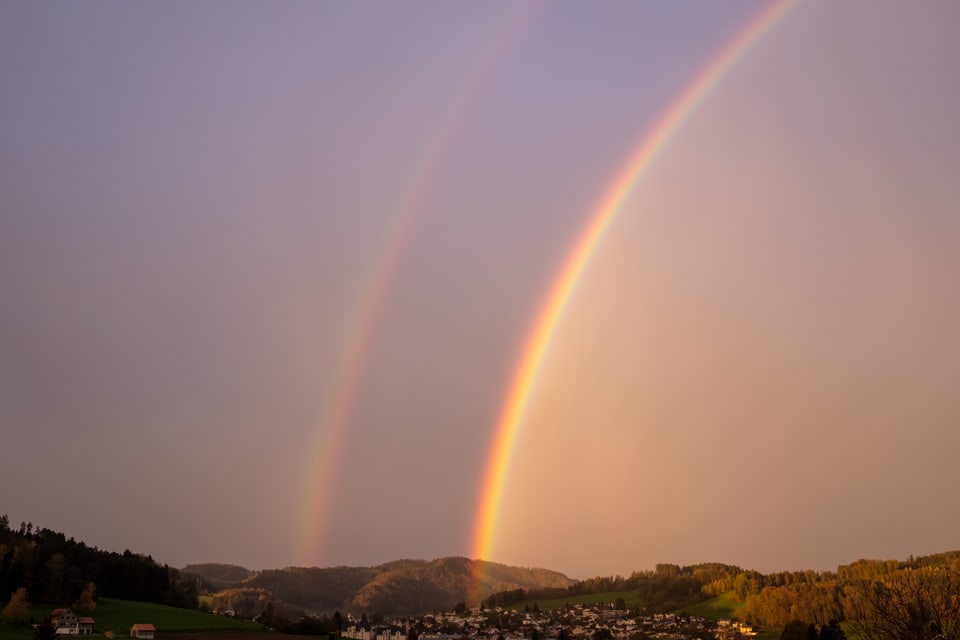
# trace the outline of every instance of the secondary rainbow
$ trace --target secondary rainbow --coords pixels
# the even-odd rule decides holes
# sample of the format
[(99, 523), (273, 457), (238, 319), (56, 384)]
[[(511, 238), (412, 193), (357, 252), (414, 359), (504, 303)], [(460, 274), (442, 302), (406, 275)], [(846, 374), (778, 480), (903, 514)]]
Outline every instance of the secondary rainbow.
[(304, 564), (317, 564), (322, 560), (327, 534), (326, 525), (333, 510), (334, 493), (333, 488), (355, 401), (391, 284), (417, 222), (438, 182), (459, 133), (502, 62), (539, 6), (532, 2), (513, 5), (498, 30), (487, 43), (459, 90), (455, 91), (418, 162), (412, 163), (414, 174), (401, 198), (397, 210), (381, 237), (348, 319), (348, 329), (335, 365), (336, 378), (328, 392), (317, 438), (312, 450), (317, 452), (306, 485), (304, 520), (301, 529), (301, 558)]
[(677, 131), (721, 80), (755, 43), (787, 14), (798, 0), (779, 0), (768, 5), (745, 26), (710, 61), (694, 80), (666, 110), (644, 136), (592, 211), (584, 228), (568, 254), (543, 303), (527, 338), (506, 395), (495, 430), (483, 477), (471, 546), (471, 557), (491, 560), (500, 511), (514, 447), (537, 378), (557, 327), (581, 277), (604, 236), (639, 182)]

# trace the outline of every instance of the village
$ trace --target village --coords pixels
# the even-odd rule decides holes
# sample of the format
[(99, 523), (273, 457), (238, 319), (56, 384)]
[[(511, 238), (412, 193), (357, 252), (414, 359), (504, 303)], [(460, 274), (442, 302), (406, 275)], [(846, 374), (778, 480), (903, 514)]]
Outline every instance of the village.
[(549, 611), (536, 608), (520, 611), (497, 608), (482, 610), (477, 608), (461, 613), (434, 614), (406, 620), (366, 625), (351, 616), (347, 617), (342, 637), (354, 640), (506, 640), (638, 640), (649, 639), (672, 640), (733, 640), (755, 636), (756, 632), (749, 625), (730, 619), (717, 620), (683, 614), (667, 613), (646, 614), (619, 609), (609, 604), (576, 604)]

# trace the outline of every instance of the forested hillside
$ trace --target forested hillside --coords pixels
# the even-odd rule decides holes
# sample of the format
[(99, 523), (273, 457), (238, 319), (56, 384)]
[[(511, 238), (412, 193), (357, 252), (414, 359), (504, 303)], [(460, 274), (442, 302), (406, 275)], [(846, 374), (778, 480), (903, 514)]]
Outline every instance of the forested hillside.
[(639, 608), (647, 612), (667, 612), (684, 608), (731, 590), (736, 579), (743, 571), (739, 566), (716, 563), (706, 563), (682, 567), (678, 565), (665, 563), (657, 565), (653, 571), (637, 571), (628, 577), (616, 576), (594, 578), (576, 582), (562, 588), (530, 589), (516, 589), (493, 594), (484, 600), (485, 606), (509, 606), (526, 601), (541, 601), (574, 598), (578, 596), (612, 593), (635, 592)]
[(521, 589), (565, 588), (575, 582), (559, 573), (542, 569), (516, 567), (458, 557), (429, 560), (400, 560), (372, 567), (288, 568), (256, 572), (214, 595), (215, 606), (244, 609), (269, 599), (308, 611), (320, 613), (338, 610), (357, 613), (374, 612), (384, 615), (400, 615), (452, 609), (458, 603), (478, 604), (479, 599), (496, 592)]
[(197, 595), (193, 582), (183, 580), (178, 570), (156, 563), (151, 557), (133, 553), (128, 550), (121, 553), (104, 551), (67, 537), (61, 533), (22, 522), (17, 529), (10, 527), (8, 517), (4, 514), (0, 519), (0, 593), (5, 597), (23, 588), (31, 601), (72, 607), (92, 585), (94, 595), (113, 597), (196, 609)]
[(892, 560), (861, 560), (838, 567), (837, 572), (782, 572), (765, 576), (754, 574), (738, 577), (735, 587), (738, 595), (745, 601), (744, 614), (748, 621), (773, 628), (783, 628), (792, 620), (820, 626), (832, 620), (844, 620), (862, 638), (869, 640), (884, 638), (960, 638), (960, 550), (900, 561)]

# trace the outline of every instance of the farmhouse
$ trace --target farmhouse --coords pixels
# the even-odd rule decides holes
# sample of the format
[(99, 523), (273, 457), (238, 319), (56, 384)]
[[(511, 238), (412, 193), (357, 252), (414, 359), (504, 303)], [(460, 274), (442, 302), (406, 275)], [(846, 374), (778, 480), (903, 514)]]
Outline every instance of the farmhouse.
[(135, 624), (131, 627), (130, 634), (131, 637), (143, 640), (153, 640), (156, 630), (153, 624), (145, 623)]
[(79, 617), (73, 612), (67, 609), (56, 609), (51, 614), (51, 620), (55, 628), (56, 635), (91, 635), (93, 631), (94, 619), (89, 617)]

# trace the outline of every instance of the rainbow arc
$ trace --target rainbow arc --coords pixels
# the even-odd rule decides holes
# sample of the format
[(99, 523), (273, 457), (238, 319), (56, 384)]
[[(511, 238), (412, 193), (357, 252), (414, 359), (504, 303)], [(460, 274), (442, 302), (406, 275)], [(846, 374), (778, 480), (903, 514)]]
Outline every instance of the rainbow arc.
[(580, 280), (605, 236), (635, 189), (676, 133), (743, 56), (754, 46), (797, 4), (797, 0), (778, 0), (765, 7), (712, 58), (687, 87), (668, 107), (640, 141), (591, 212), (583, 229), (568, 254), (552, 284), (530, 329), (503, 402), (485, 467), (470, 550), (471, 558), (492, 559), (504, 493), (514, 449), (534, 387), (553, 338)]

